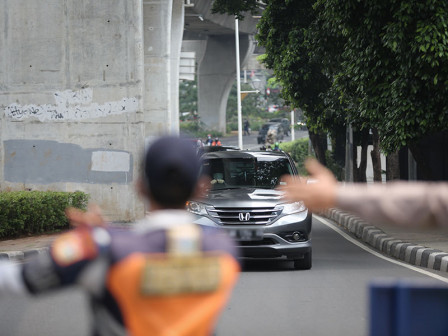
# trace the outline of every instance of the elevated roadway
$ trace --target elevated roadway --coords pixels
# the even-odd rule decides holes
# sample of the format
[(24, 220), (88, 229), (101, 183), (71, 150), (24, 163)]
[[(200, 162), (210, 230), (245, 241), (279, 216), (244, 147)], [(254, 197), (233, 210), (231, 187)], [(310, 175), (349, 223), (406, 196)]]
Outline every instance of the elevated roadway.
[[(216, 129), (224, 133), (226, 132), (226, 108), (228, 95), (236, 77), (235, 17), (227, 15), (211, 14), (212, 1), (206, 0), (194, 0), (194, 5), (185, 8), (184, 34), (182, 44), (182, 51), (194, 51), (197, 56), (198, 102), (198, 113), (205, 124), (212, 129)], [(256, 32), (257, 19), (249, 14), (239, 24), (239, 38), (240, 44), (239, 48), (241, 68), (247, 63), (255, 48), (254, 36)]]

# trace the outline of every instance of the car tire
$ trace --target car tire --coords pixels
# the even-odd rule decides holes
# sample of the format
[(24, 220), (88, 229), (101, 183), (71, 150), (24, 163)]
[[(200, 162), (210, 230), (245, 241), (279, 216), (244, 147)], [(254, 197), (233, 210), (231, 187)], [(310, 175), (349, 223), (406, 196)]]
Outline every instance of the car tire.
[(301, 259), (295, 259), (294, 262), (294, 269), (299, 270), (308, 270), (312, 268), (312, 253), (311, 251), (303, 255), (305, 256)]

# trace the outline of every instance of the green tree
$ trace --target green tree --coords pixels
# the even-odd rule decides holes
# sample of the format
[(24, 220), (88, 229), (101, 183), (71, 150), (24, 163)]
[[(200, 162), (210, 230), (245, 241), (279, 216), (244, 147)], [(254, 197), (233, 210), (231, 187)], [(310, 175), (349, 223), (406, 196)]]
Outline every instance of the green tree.
[(269, 107), (269, 105), (276, 105), (282, 107), (284, 104), (284, 100), (282, 99), (281, 90), (282, 89), (281, 84), (275, 77), (276, 76), (270, 76), (267, 81), (266, 86), (270, 91), (269, 95), (266, 94), (266, 97), (267, 107)]
[(310, 47), (308, 39), (308, 30), (314, 19), (314, 13), (312, 7), (314, 1), (300, 1), (272, 0), (268, 2), (258, 26), (258, 33), (256, 37), (259, 42), (266, 50), (266, 55), (263, 60), (267, 67), (273, 69), (276, 78), (282, 85), (282, 97), (293, 107), (301, 107), (305, 112), (310, 132), (310, 136), (317, 158), (325, 164), (325, 156), (326, 128), (323, 122), (324, 98), (322, 94), (330, 88), (331, 83), (323, 71), (321, 64), (310, 57)]
[(192, 115), (197, 112), (197, 81), (196, 80), (192, 81), (181, 81), (179, 84), (179, 109), (180, 113), (184, 112), (188, 112)]
[[(261, 93), (248, 93), (241, 102), (242, 118), (250, 121), (252, 130), (258, 129), (259, 125), (262, 122), (260, 121), (264, 116), (264, 111), (259, 101)], [(238, 129), (237, 112), (237, 86), (235, 82), (230, 91), (227, 103), (226, 114), (226, 120), (229, 130), (229, 131)], [(241, 83), (241, 91), (255, 91), (249, 84)]]
[[(419, 141), (427, 135), (448, 129), (448, 28), (448, 3), (444, 1), (430, 0), (406, 0), (384, 1), (376, 0), (365, 2), (353, 0), (317, 0), (315, 7), (319, 20), (326, 23), (319, 28), (325, 30), (328, 35), (337, 36), (343, 40), (338, 71), (333, 85), (341, 98), (355, 106), (352, 118), (361, 119), (378, 128), (382, 149), (389, 154), (403, 146), (409, 146), (418, 162), (419, 169), (425, 170), (425, 160), (421, 155)], [(335, 53), (327, 49), (330, 55)]]
[(233, 15), (241, 19), (245, 19), (243, 13), (248, 11), (252, 13), (256, 13), (256, 12), (259, 7), (259, 5), (256, 0), (215, 0), (212, 6), (212, 13), (216, 13)]

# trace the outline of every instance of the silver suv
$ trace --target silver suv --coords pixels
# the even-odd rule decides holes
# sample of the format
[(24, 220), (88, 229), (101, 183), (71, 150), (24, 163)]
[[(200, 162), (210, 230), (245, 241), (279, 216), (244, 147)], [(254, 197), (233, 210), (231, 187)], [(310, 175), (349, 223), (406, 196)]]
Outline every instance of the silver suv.
[(206, 153), (202, 156), (204, 171), (210, 176), (211, 186), (206, 198), (201, 200), (193, 200), (187, 203), (187, 209), (196, 215), (195, 223), (207, 226), (217, 227), (227, 230), (230, 235), (234, 237), (241, 250), (243, 257), (270, 258), (285, 257), (290, 260), (294, 260), (294, 269), (310, 269), (312, 265), (311, 226), (311, 214), (301, 202), (287, 202), (283, 197), (283, 193), (275, 188), (283, 183), (280, 178), (286, 174), (298, 176), (297, 170), (290, 156), (283, 152), (249, 151), (223, 151)]

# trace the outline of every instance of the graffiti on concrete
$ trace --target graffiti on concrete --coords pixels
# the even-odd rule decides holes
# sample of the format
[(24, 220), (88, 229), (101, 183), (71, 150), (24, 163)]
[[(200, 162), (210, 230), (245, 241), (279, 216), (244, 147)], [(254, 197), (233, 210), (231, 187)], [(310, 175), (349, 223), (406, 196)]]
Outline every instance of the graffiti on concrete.
[(38, 105), (31, 104), (29, 105), (22, 105), (15, 103), (11, 104), (5, 108), (5, 115), (16, 120), (23, 120), (27, 118), (37, 118), (40, 122), (51, 121), (63, 121), (78, 120), (92, 118), (98, 118), (127, 113), (137, 112), (138, 108), (138, 99), (134, 97), (128, 98), (123, 98), (118, 101), (113, 101), (100, 104), (92, 102), (93, 92), (92, 88), (86, 88), (81, 90), (75, 91), (67, 90), (54, 93), (55, 105), (48, 104)]

